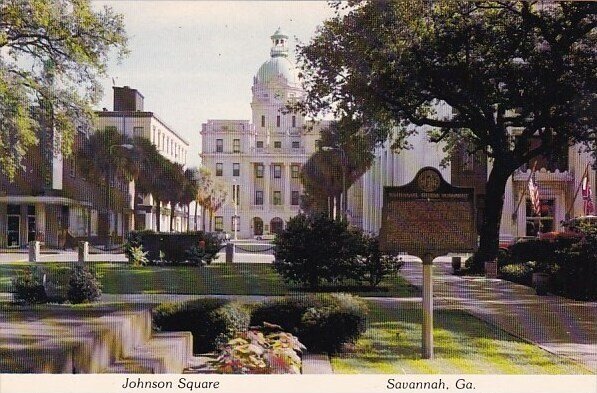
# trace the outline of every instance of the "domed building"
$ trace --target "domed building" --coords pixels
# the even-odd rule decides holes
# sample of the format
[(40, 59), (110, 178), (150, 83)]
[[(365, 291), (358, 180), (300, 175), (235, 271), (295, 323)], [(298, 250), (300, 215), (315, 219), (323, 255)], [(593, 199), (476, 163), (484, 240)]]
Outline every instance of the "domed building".
[(302, 187), (299, 175), (302, 166), (315, 150), (320, 128), (326, 124), (319, 124), (315, 127), (306, 127), (305, 117), (297, 113), (286, 113), (287, 105), (302, 100), (304, 96), (296, 66), (291, 60), (288, 45), (288, 36), (279, 29), (271, 37), (270, 58), (260, 66), (253, 78), (251, 109), (252, 107), (252, 120), (209, 120), (201, 126), (203, 166), (209, 169), (215, 179), (226, 187), (229, 197), (223, 207), (216, 212), (211, 230), (229, 232), (233, 238), (236, 224), (237, 238), (268, 237), (282, 230), (288, 220), (299, 212)]

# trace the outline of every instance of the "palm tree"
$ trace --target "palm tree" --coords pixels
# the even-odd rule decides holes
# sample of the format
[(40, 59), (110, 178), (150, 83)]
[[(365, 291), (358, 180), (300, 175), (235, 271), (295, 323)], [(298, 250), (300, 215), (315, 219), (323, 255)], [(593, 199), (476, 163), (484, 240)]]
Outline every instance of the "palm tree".
[[(198, 193), (199, 185), (199, 171), (196, 167), (187, 168), (184, 172), (185, 185), (181, 202), (186, 205), (188, 214), (187, 225), (187, 232), (191, 231), (190, 230), (190, 204), (195, 201)], [(195, 229), (196, 231), (197, 211), (197, 204), (195, 204)]]
[(211, 190), (209, 197), (209, 201), (208, 208), (210, 215), (210, 220), (209, 225), (210, 233), (212, 230), (212, 224), (214, 215), (225, 203), (228, 197), (228, 192), (224, 184), (219, 182), (215, 182)]
[(88, 179), (106, 190), (105, 211), (106, 222), (109, 229), (110, 213), (111, 209), (124, 207), (125, 203), (123, 195), (113, 189), (116, 185), (117, 178), (130, 182), (138, 176), (139, 170), (134, 153), (122, 147), (131, 147), (133, 141), (126, 136), (119, 133), (115, 127), (107, 127), (102, 130), (98, 130), (89, 137), (89, 141), (77, 152), (77, 160), (80, 171)]
[(134, 138), (137, 154), (137, 160), (139, 168), (139, 175), (137, 179), (136, 189), (139, 194), (144, 195), (152, 195), (156, 206), (156, 228), (159, 233), (161, 230), (161, 206), (162, 202), (168, 203), (170, 196), (168, 190), (170, 186), (168, 179), (168, 172), (171, 162), (161, 155), (157, 150), (155, 145), (145, 138)]

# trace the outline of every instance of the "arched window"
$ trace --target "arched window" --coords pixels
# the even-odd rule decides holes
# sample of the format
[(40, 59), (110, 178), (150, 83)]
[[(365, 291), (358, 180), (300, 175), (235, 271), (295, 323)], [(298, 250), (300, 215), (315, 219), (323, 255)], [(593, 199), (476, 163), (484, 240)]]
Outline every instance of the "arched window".
[(253, 220), (253, 227), (254, 235), (257, 236), (262, 236), (263, 234), (263, 221), (262, 219), (258, 217), (254, 217)]
[(276, 217), (271, 220), (270, 225), (270, 232), (274, 234), (278, 234), (282, 232), (284, 228), (284, 223), (282, 219), (278, 217)]

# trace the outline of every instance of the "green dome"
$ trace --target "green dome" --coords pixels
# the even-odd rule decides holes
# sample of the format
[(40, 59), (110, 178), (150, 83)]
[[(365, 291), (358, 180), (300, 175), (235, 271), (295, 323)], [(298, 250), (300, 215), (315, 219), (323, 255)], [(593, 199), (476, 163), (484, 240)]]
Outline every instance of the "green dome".
[(277, 56), (269, 59), (269, 60), (262, 64), (257, 73), (256, 78), (259, 83), (267, 84), (268, 83), (276, 78), (280, 77), (284, 79), (289, 86), (296, 87), (299, 85), (299, 80), (296, 68), (292, 62), (285, 56)]

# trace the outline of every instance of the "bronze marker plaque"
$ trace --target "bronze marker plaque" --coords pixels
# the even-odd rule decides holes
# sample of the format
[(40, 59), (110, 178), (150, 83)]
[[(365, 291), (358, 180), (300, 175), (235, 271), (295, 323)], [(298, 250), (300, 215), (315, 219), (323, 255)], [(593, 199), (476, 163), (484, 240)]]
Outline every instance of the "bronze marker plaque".
[(423, 256), (424, 254), (441, 255), (451, 252), (470, 252), (474, 251), (477, 241), (475, 226), (474, 189), (455, 187), (446, 182), (437, 169), (430, 167), (425, 167), (418, 172), (413, 181), (402, 187), (384, 187), (384, 203), (382, 213), (382, 224), (380, 232), (380, 245), (383, 251), (389, 253), (407, 252), (412, 255)]

